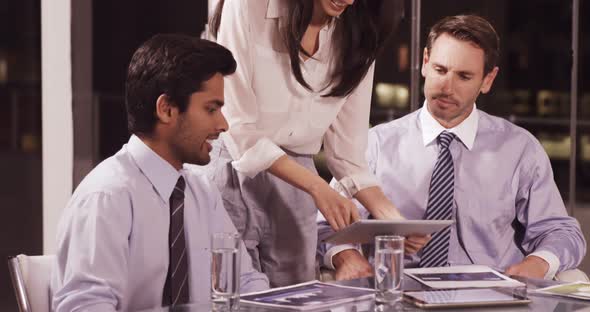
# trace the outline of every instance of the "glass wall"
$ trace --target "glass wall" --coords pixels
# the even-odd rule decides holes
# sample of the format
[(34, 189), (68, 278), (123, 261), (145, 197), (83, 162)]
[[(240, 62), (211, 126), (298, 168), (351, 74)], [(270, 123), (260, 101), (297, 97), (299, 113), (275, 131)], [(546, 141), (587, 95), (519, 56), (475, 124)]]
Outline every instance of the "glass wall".
[[(41, 132), (41, 78), (40, 1), (36, 0), (4, 1), (0, 7), (0, 173), (0, 199), (2, 210), (0, 220), (0, 259), (5, 259), (9, 256), (21, 253), (38, 254), (42, 253)], [(17, 309), (6, 263), (0, 265), (0, 310), (5, 311), (12, 311)]]
[[(590, 5), (590, 1), (579, 1), (580, 5), (579, 11), (579, 33), (578, 37), (579, 41), (578, 54), (578, 78), (577, 85), (578, 91), (577, 116), (577, 128), (578, 138), (576, 141), (577, 156), (576, 179), (576, 205), (573, 214), (580, 222), (585, 233), (586, 240), (590, 242), (590, 20), (584, 16), (581, 12), (588, 12)], [(590, 257), (587, 256), (582, 265), (585, 272), (590, 272)]]
[(392, 18), (397, 18), (401, 19), (395, 31), (376, 61), (374, 84), (374, 90), (372, 100), (372, 107), (370, 119), (371, 124), (374, 125), (392, 120), (410, 112), (410, 74), (411, 56), (410, 52), (411, 34), (411, 1), (407, 0), (396, 0), (396, 5), (390, 6)]

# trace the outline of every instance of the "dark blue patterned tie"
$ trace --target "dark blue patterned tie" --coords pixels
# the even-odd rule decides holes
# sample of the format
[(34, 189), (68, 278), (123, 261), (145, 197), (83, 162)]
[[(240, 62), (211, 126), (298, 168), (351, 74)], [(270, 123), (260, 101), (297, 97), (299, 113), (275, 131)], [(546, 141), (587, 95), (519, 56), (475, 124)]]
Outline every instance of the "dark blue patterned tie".
[(169, 239), (169, 265), (166, 283), (164, 289), (163, 304), (174, 306), (179, 304), (188, 303), (189, 297), (188, 266), (184, 229), (184, 196), (185, 182), (182, 176), (179, 178), (170, 198), (170, 216)]
[[(440, 149), (437, 161), (434, 168), (430, 183), (428, 204), (425, 218), (428, 220), (447, 220), (452, 219), (453, 215), (454, 187), (454, 171), (453, 160), (449, 148), (450, 143), (455, 139), (455, 134), (445, 131), (443, 131), (438, 138)], [(448, 227), (434, 234), (428, 244), (424, 247), (419, 265), (421, 267), (435, 267), (447, 265), (448, 259), (448, 252), (451, 227)]]

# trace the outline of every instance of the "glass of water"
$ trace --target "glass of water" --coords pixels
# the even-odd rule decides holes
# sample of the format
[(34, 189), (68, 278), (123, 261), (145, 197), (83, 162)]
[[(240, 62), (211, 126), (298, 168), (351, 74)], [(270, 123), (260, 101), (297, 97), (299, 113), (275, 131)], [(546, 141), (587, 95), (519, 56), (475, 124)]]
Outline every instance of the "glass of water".
[(376, 292), (375, 297), (376, 302), (390, 304), (400, 301), (402, 297), (402, 288), (404, 252), (404, 237), (400, 236), (375, 236), (374, 272), (375, 288)]
[(232, 311), (238, 309), (239, 304), (240, 252), (240, 237), (238, 233), (214, 233), (211, 237), (211, 250), (212, 254), (211, 269), (211, 290), (213, 309), (216, 311)]

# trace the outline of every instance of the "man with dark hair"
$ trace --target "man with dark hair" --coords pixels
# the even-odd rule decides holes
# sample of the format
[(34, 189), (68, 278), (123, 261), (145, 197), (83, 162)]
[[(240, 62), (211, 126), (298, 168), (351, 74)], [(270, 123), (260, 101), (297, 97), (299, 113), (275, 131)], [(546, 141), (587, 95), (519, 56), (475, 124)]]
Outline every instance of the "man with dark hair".
[[(57, 311), (128, 311), (210, 300), (211, 276), (210, 234), (217, 232), (237, 232), (224, 209), (218, 190), (197, 170), (187, 170), (187, 164), (206, 165), (210, 160), (211, 142), (229, 127), (220, 110), (224, 103), (223, 76), (234, 73), (236, 64), (231, 52), (216, 43), (180, 35), (157, 35), (144, 43), (134, 54), (129, 66), (126, 84), (126, 105), (131, 139), (118, 153), (99, 164), (78, 186), (64, 212), (58, 231), (57, 266), (52, 277), (53, 309)], [(269, 287), (267, 277), (253, 269), (247, 253), (242, 251), (240, 283), (242, 291), (260, 290)]]
[[(489, 91), (498, 72), (499, 40), (494, 28), (483, 18), (471, 14), (444, 18), (432, 27), (424, 53), (421, 72), (425, 79), (424, 91), (426, 100), (422, 109), (394, 121), (370, 129), (366, 155), (371, 169), (380, 181), (386, 194), (407, 219), (453, 219), (455, 224), (434, 234), (432, 238), (420, 252), (406, 257), (406, 266), (430, 267), (466, 264), (484, 264), (511, 274), (539, 278), (552, 278), (555, 273), (577, 267), (586, 253), (586, 244), (578, 222), (568, 215), (553, 178), (550, 162), (540, 143), (527, 131), (503, 119), (489, 115), (477, 109), (475, 103), (478, 95)], [(346, 279), (369, 275), (373, 272), (370, 264), (354, 246), (334, 246), (320, 245), (318, 249), (326, 265), (336, 269), (336, 279)], [(323, 221), (319, 233), (321, 239), (331, 232)], [(368, 218), (368, 213), (359, 206), (361, 216)]]

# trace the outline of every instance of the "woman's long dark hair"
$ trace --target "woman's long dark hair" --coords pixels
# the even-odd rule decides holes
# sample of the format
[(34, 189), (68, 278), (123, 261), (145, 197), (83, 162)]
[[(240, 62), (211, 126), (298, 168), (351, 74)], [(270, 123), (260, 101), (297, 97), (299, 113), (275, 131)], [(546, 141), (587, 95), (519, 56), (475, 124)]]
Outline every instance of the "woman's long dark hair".
[[(324, 97), (344, 97), (350, 94), (359, 84), (366, 74), (371, 65), (400, 20), (403, 15), (403, 0), (356, 0), (353, 5), (348, 7), (339, 18), (334, 19), (335, 27), (332, 54), (335, 58), (335, 66), (330, 81), (331, 90)], [(301, 46), (301, 40), (311, 20), (314, 0), (290, 0), (286, 2), (289, 6), (286, 26), (281, 30), (283, 39), (291, 60), (292, 73), (300, 84), (309, 90), (312, 89), (303, 77), (300, 66), (300, 53), (310, 56)], [(220, 0), (210, 21), (211, 32), (215, 37), (219, 29), (224, 1)]]

